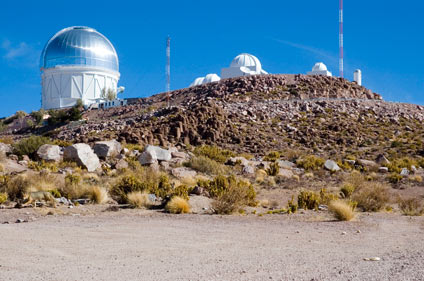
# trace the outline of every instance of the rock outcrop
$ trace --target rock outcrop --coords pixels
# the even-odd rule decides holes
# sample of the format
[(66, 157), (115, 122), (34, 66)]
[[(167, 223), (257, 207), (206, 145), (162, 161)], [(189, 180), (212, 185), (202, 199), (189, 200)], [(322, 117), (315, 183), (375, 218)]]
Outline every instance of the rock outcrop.
[(96, 142), (93, 148), (94, 149), (94, 153), (96, 153), (99, 158), (104, 159), (109, 158), (107, 157), (112, 157), (116, 156), (121, 152), (122, 148), (121, 144), (118, 141), (114, 140), (111, 140), (107, 141), (102, 141)]
[(79, 165), (85, 168), (90, 172), (92, 172), (100, 168), (100, 162), (98, 156), (96, 155), (88, 144), (78, 143), (73, 145), (66, 147), (64, 151), (64, 160), (73, 161)]
[(43, 160), (49, 162), (58, 162), (62, 159), (62, 155), (61, 148), (57, 145), (43, 144), (37, 151), (37, 155), (40, 160)]

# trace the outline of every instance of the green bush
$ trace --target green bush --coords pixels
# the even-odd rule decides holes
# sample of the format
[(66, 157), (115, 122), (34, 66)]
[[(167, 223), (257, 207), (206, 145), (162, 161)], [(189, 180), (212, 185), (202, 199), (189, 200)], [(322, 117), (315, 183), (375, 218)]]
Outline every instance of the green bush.
[(308, 155), (297, 160), (296, 162), (297, 166), (306, 170), (318, 170), (322, 168), (324, 164), (325, 160), (321, 158), (314, 155)]
[(217, 175), (215, 174), (220, 174), (224, 172), (224, 168), (222, 164), (221, 164), (216, 161), (204, 156), (200, 156), (196, 157), (193, 157), (187, 162), (184, 165), (191, 168), (195, 170), (203, 173)]
[(51, 143), (51, 141), (49, 138), (38, 136), (30, 136), (30, 137), (22, 139), (18, 142), (13, 145), (13, 147), (14, 153), (20, 156), (27, 155), (31, 158), (33, 159), (36, 157), (36, 153), (40, 146)]
[(387, 180), (391, 183), (396, 184), (400, 182), (403, 178), (404, 177), (399, 174), (395, 172), (391, 173), (387, 178)]
[(386, 167), (388, 167), (389, 171), (389, 172), (400, 173), (402, 169), (402, 168), (406, 168), (410, 170), (412, 166), (418, 166), (419, 163), (414, 159), (406, 157), (403, 158), (397, 159), (396, 159), (390, 162), (390, 164), (387, 164)]
[(358, 190), (353, 193), (352, 199), (358, 203), (358, 207), (362, 208), (365, 212), (369, 211), (376, 212), (382, 210), (387, 204), (390, 200), (390, 195), (387, 187), (381, 183), (375, 182), (369, 182)]
[(23, 200), (26, 193), (30, 185), (30, 183), (24, 176), (20, 175), (11, 178), (3, 176), (0, 180), (0, 192), (5, 193), (7, 193), (7, 196), (10, 201), (15, 201)]
[(49, 110), (48, 112), (50, 116), (48, 120), (47, 120), (49, 125), (55, 125), (68, 122), (71, 121), (77, 121), (81, 119), (82, 117), (81, 107), (78, 103), (76, 105), (69, 109), (61, 110)]
[(345, 183), (342, 187), (341, 190), (340, 190), (343, 195), (344, 198), (349, 198), (355, 190), (355, 186), (353, 184), (349, 183)]
[(265, 156), (263, 160), (266, 161), (275, 161), (279, 159), (280, 159), (281, 156), (279, 152), (275, 151), (271, 151), (273, 152), (270, 152)]
[(404, 215), (409, 216), (420, 216), (424, 214), (424, 206), (423, 201), (417, 198), (410, 198), (408, 199), (399, 199), (399, 207)]
[(312, 210), (318, 210), (318, 209), (321, 199), (319, 194), (315, 192), (311, 191), (302, 190), (299, 194), (298, 197), (298, 207), (307, 210), (307, 209)]
[(219, 163), (225, 163), (230, 157), (234, 157), (236, 155), (231, 151), (222, 149), (216, 146), (202, 145), (203, 146), (196, 147), (194, 150), (194, 154), (197, 156), (202, 156), (207, 157)]
[(138, 192), (136, 191), (142, 192), (146, 189), (146, 185), (140, 180), (134, 176), (132, 175), (128, 175), (130, 176), (125, 176), (120, 179), (112, 188), (110, 191), (112, 197), (120, 203), (123, 204), (128, 203), (127, 193), (128, 194), (134, 192)]
[(278, 162), (275, 162), (271, 163), (269, 167), (266, 171), (269, 176), (277, 176), (279, 174), (280, 170), (280, 168)]
[(7, 193), (3, 192), (1, 192), (0, 195), (0, 204), (1, 204), (5, 203), (8, 199), (8, 197)]
[(294, 194), (289, 202), (288, 200), (287, 207), (287, 211), (289, 214), (296, 213), (298, 209), (298, 204), (294, 203)]

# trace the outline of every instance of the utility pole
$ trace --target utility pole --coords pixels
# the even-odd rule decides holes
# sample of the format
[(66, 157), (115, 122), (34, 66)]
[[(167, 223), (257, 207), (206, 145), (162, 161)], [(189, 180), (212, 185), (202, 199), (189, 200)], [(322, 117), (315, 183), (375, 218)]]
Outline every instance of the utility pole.
[(343, 35), (343, 0), (340, 0), (339, 15), (339, 48), (340, 56), (339, 63), (340, 77), (344, 78), (344, 48), (343, 44), (344, 40)]
[(167, 105), (169, 108), (170, 104), (169, 99), (170, 99), (169, 94), (170, 96), (170, 40), (171, 40), (170, 36), (167, 37), (166, 46), (166, 55), (167, 59), (166, 70), (166, 83), (167, 101)]

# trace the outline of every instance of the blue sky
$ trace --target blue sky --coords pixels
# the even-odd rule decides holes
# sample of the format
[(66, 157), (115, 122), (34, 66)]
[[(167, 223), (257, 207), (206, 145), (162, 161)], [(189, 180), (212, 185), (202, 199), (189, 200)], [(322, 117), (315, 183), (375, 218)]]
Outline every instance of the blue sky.
[[(7, 116), (19, 110), (31, 111), (39, 109), (41, 96), (39, 57), (46, 41), (59, 30), (68, 26), (81, 25), (93, 27), (106, 36), (115, 45), (120, 61), (121, 80), (119, 84), (127, 88), (122, 97), (145, 97), (165, 90), (165, 41), (168, 34), (172, 37), (171, 89), (186, 88), (196, 77), (211, 73), (220, 73), (220, 69), (228, 66), (234, 56), (243, 52), (252, 53), (260, 59), (265, 70), (271, 73), (307, 73), (316, 61), (323, 61), (334, 74), (338, 75), (338, 0), (324, 1), (309, 0), (301, 1), (240, 1), (236, 0), (194, 1), (92, 1), (84, 0), (26, 1), (4, 0), (1, 5), (0, 30), (0, 116)], [(363, 85), (383, 95), (385, 100), (424, 104), (424, 57), (423, 52), (424, 2), (416, 0), (394, 1), (345, 0), (345, 77), (352, 80), (354, 69), (363, 69)]]

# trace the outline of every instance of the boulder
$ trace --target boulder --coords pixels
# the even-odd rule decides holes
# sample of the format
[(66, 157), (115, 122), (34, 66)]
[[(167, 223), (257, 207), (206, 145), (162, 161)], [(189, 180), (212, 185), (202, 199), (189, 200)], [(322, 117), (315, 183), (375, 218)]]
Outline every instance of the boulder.
[(363, 166), (366, 167), (373, 167), (377, 166), (377, 163), (374, 161), (362, 159), (359, 159), (358, 162), (358, 164)]
[(280, 168), (285, 169), (291, 169), (295, 168), (296, 165), (292, 162), (284, 160), (277, 160), (277, 162)]
[(341, 169), (335, 161), (331, 160), (327, 160), (324, 164), (324, 168), (332, 172), (336, 172), (340, 170), (341, 170)]
[(127, 161), (123, 160), (125, 159), (120, 159), (122, 160), (119, 160), (115, 166), (116, 169), (119, 170), (125, 169), (128, 168), (128, 164)]
[(179, 167), (171, 170), (172, 175), (178, 178), (192, 178), (196, 176), (197, 175), (196, 171), (189, 169), (185, 167)]
[(185, 159), (189, 158), (188, 154), (184, 152), (180, 152), (176, 151), (178, 152), (171, 152), (171, 156), (174, 158), (178, 158)]
[(195, 196), (190, 196), (189, 201), (192, 213), (197, 214), (209, 214), (213, 213), (212, 205), (213, 199), (209, 198), (205, 196), (201, 196), (193, 195)]
[(378, 171), (381, 173), (388, 173), (389, 171), (388, 167), (379, 167)]
[(119, 155), (121, 151), (122, 147), (120, 143), (118, 141), (114, 140), (109, 140), (111, 141), (102, 141), (96, 142), (93, 148), (98, 157), (102, 159), (105, 159), (109, 157), (113, 157)]
[(61, 151), (60, 147), (57, 145), (45, 144), (41, 146), (40, 146), (38, 150), (37, 151), (37, 155), (39, 159), (49, 162), (59, 162), (61, 159), (62, 158)]
[(12, 146), (9, 144), (1, 143), (0, 141), (0, 153), (7, 154), (12, 153)]
[(242, 167), (243, 165), (244, 167), (249, 165), (249, 161), (246, 158), (242, 157), (232, 157), (230, 158), (229, 158), (226, 164), (231, 165), (237, 165), (235, 164), (240, 163)]
[(66, 147), (64, 151), (64, 160), (73, 161), (79, 165), (85, 168), (90, 172), (97, 170), (101, 165), (98, 157), (93, 151), (89, 145), (84, 143), (79, 143)]
[(285, 169), (280, 169), (278, 175), (279, 176), (287, 179), (291, 179), (294, 175), (295, 174), (291, 171), (293, 170)]
[(242, 170), (242, 173), (246, 175), (251, 175), (255, 174), (255, 168), (249, 165), (248, 166), (244, 166)]
[(390, 161), (382, 154), (381, 154), (377, 156), (376, 161), (378, 164), (383, 165), (390, 164)]
[(400, 173), (401, 176), (407, 176), (411, 173), (410, 172), (407, 168), (402, 168), (401, 172)]
[(139, 162), (143, 165), (148, 165), (156, 163), (158, 160), (161, 161), (169, 161), (172, 159), (172, 155), (169, 151), (156, 146), (148, 145), (138, 159)]

